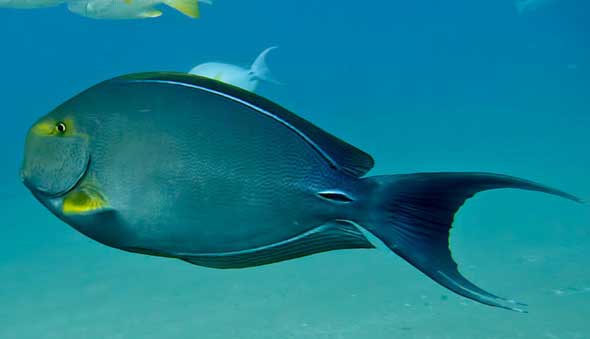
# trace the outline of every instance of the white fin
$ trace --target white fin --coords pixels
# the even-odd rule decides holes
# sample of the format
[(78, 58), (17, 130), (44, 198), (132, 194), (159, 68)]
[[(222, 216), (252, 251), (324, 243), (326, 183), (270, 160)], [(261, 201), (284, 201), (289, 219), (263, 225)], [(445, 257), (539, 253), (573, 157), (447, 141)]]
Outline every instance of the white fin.
[(143, 12), (139, 13), (137, 17), (140, 18), (155, 18), (160, 17), (163, 13), (162, 11), (155, 9), (150, 9)]
[(274, 79), (271, 74), (269, 69), (266, 63), (266, 57), (269, 52), (274, 49), (278, 48), (277, 46), (273, 46), (268, 48), (261, 52), (254, 62), (251, 67), (250, 72), (255, 78), (269, 82), (280, 84), (280, 82)]

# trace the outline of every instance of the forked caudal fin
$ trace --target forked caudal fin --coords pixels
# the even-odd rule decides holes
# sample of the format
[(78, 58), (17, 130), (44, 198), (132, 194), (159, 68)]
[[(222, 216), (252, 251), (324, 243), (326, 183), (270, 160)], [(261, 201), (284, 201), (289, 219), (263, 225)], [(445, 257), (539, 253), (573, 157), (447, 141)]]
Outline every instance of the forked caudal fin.
[(378, 238), (390, 249), (441, 285), (464, 297), (489, 305), (521, 312), (525, 312), (520, 303), (493, 295), (473, 284), (459, 273), (457, 263), (453, 260), (449, 246), (449, 234), (455, 214), (467, 199), (482, 191), (503, 188), (514, 188), (542, 192), (563, 197), (578, 202), (582, 202), (577, 197), (533, 182), (509, 176), (486, 173), (419, 173), (415, 174), (371, 177), (364, 179), (371, 185), (376, 186), (374, 200), (370, 215), (361, 225)]
[(274, 79), (266, 62), (266, 58), (269, 52), (273, 50), (278, 48), (277, 46), (273, 46), (266, 49), (260, 53), (253, 63), (250, 69), (250, 72), (255, 78), (269, 82), (277, 84), (282, 84), (278, 80)]
[(175, 9), (185, 15), (192, 18), (199, 18), (200, 14), (199, 7), (199, 3), (212, 4), (212, 0), (165, 0), (164, 3), (169, 6)]

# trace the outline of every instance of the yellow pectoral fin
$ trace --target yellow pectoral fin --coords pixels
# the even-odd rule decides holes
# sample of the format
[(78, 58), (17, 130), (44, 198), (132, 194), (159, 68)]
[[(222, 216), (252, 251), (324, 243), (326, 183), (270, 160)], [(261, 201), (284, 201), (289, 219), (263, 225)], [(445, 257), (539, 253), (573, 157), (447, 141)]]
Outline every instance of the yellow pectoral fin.
[(199, 18), (199, 9), (198, 0), (168, 0), (164, 3), (173, 8), (187, 16), (194, 18)]
[(91, 189), (85, 189), (83, 188), (78, 190), (71, 192), (64, 198), (62, 210), (64, 214), (84, 214), (93, 213), (108, 208), (108, 204), (105, 198), (98, 191)]

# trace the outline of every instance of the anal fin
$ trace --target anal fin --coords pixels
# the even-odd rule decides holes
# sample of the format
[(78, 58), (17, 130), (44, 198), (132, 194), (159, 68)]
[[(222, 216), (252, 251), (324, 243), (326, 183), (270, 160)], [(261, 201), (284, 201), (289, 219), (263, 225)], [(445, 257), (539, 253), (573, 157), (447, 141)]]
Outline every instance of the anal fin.
[(329, 251), (343, 249), (369, 249), (374, 247), (356, 226), (346, 221), (334, 221), (322, 225), (296, 237), (271, 245), (249, 250), (215, 254), (186, 254), (177, 256), (183, 260), (196, 265), (224, 269), (250, 267), (264, 265)]

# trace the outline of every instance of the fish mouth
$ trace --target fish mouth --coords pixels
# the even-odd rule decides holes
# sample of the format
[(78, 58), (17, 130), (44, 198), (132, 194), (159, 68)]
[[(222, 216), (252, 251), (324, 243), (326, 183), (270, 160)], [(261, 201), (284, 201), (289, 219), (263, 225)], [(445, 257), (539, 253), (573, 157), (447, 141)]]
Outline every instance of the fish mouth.
[(83, 171), (81, 171), (77, 178), (74, 182), (70, 187), (58, 192), (52, 193), (47, 192), (34, 187), (27, 181), (25, 176), (21, 173), (21, 177), (24, 185), (32, 192), (34, 196), (41, 200), (43, 199), (52, 200), (60, 198), (75, 190), (86, 177), (89, 171), (90, 166), (91, 162), (91, 157), (89, 156)]

